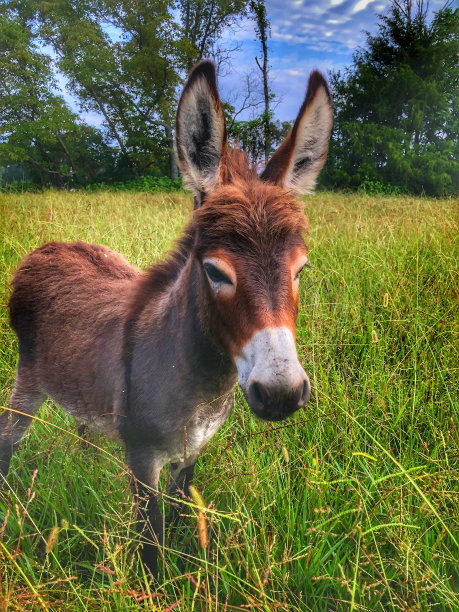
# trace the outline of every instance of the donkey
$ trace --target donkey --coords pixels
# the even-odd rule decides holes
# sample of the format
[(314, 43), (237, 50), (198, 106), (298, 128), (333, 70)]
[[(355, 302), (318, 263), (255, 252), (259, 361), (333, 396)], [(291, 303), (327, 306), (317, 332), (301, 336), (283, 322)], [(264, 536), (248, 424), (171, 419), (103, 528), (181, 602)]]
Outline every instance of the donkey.
[(260, 176), (249, 166), (245, 154), (228, 148), (225, 123), (213, 63), (204, 60), (193, 68), (182, 93), (176, 117), (176, 149), (184, 181), (194, 194), (194, 210), (190, 221), (169, 257), (146, 272), (139, 272), (120, 255), (103, 246), (81, 243), (47, 243), (24, 258), (12, 282), (13, 290), (9, 304), (11, 324), (18, 337), (19, 355), (16, 379), (7, 410), (0, 417), (0, 473), (6, 478), (12, 453), (47, 395), (78, 420), (124, 442), (127, 464), (133, 475), (138, 495), (138, 523), (141, 534), (147, 529), (154, 535), (143, 546), (142, 561), (156, 576), (158, 547), (163, 537), (163, 521), (157, 497), (159, 473), (167, 463), (171, 463), (170, 492), (188, 494), (195, 464), (203, 447), (230, 415), (237, 379), (252, 411), (264, 421), (283, 420), (307, 403), (310, 396), (310, 382), (296, 354), (295, 337), (300, 271), (306, 262), (305, 232), (308, 224), (294, 193), (310, 192), (326, 158), (332, 121), (331, 97), (325, 80), (317, 70), (310, 75), (307, 93), (293, 127)]

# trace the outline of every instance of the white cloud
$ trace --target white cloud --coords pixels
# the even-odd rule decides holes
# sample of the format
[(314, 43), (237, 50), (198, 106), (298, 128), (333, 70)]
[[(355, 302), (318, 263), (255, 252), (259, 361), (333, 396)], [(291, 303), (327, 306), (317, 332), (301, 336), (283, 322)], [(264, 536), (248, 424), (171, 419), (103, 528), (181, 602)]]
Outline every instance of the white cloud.
[(352, 10), (352, 14), (358, 13), (359, 12), (367, 8), (367, 6), (375, 1), (376, 0), (359, 0)]
[(291, 76), (300, 77), (305, 77), (306, 75), (305, 71), (300, 69), (288, 69), (284, 72), (287, 74)]

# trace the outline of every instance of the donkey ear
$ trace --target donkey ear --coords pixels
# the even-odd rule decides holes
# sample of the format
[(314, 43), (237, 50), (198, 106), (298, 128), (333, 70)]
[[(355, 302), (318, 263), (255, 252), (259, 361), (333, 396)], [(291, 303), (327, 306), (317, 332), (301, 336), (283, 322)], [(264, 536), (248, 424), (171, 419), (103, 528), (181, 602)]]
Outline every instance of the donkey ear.
[(319, 71), (314, 71), (310, 76), (306, 96), (293, 127), (283, 142), (274, 154), (261, 175), (262, 179), (295, 191), (299, 193), (308, 193), (314, 188), (316, 179), (326, 160), (329, 139), (332, 126), (332, 100), (326, 81)]
[(211, 61), (202, 61), (193, 68), (182, 93), (177, 112), (176, 121), (176, 150), (185, 185), (192, 190), (195, 196), (195, 207), (200, 206), (206, 194), (212, 191), (220, 182), (222, 156), (226, 147), (227, 137), (223, 112), (217, 88), (215, 67)]

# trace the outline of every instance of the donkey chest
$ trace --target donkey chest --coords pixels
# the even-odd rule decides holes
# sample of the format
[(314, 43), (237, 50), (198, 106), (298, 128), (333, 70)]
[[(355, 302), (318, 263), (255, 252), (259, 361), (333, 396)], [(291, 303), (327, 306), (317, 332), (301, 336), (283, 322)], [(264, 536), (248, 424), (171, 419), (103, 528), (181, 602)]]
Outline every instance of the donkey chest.
[(199, 405), (194, 409), (193, 414), (178, 427), (170, 437), (167, 450), (168, 460), (174, 462), (185, 461), (190, 457), (197, 456), (208, 441), (212, 438), (228, 417), (232, 409), (233, 403), (233, 393), (232, 391), (223, 398), (208, 405)]

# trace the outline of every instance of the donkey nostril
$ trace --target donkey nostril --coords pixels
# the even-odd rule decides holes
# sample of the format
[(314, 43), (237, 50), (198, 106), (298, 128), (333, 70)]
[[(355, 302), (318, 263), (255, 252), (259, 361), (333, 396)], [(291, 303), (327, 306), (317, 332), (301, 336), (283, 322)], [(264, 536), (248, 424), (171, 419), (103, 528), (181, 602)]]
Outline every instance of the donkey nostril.
[(249, 395), (254, 402), (256, 404), (261, 407), (267, 403), (269, 396), (267, 389), (259, 382), (255, 381), (250, 385)]
[(299, 407), (303, 407), (306, 403), (307, 404), (310, 398), (311, 391), (310, 384), (308, 379), (307, 377), (304, 381), (303, 385), (302, 392), (298, 405)]

